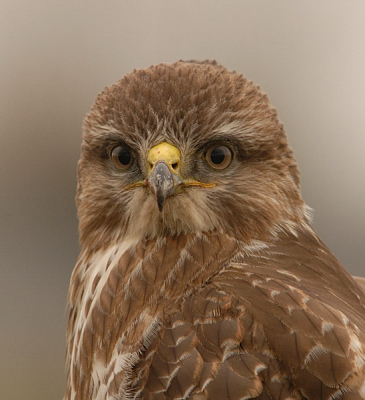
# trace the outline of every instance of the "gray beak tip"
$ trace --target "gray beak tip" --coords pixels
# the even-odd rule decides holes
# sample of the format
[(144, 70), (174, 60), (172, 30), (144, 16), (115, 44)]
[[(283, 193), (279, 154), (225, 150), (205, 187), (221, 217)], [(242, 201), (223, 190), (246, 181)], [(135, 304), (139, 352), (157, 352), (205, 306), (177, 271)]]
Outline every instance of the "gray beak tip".
[(151, 174), (147, 180), (147, 182), (151, 189), (152, 193), (156, 196), (158, 208), (160, 212), (162, 212), (164, 203), (166, 198), (174, 194), (178, 186), (181, 182), (178, 176), (173, 174), (170, 170), (168, 166), (165, 162), (161, 161), (156, 164)]

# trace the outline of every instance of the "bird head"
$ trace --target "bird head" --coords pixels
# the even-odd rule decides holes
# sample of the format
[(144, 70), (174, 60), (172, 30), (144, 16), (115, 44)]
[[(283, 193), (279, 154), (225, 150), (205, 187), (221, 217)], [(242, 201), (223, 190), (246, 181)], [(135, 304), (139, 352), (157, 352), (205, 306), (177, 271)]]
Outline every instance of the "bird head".
[(291, 150), (287, 143), (283, 127), (267, 97), (260, 89), (241, 75), (230, 71), (215, 62), (180, 61), (173, 64), (161, 64), (127, 74), (119, 82), (101, 91), (84, 122), (82, 152), (79, 163), (77, 203), (79, 215), (81, 244), (97, 248), (126, 238), (141, 239), (161, 236), (216, 231), (226, 232), (246, 242), (267, 238), (284, 229), (293, 229), (294, 224), (307, 224), (306, 209), (300, 194), (298, 169)]

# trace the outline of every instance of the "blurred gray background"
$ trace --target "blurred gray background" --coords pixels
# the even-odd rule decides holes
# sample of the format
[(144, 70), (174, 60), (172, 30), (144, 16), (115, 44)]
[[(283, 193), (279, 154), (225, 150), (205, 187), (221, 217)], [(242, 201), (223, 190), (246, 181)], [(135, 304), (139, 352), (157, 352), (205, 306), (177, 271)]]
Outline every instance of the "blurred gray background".
[(0, 179), (0, 246), (1, 268), (0, 291), (0, 399), (29, 399), (33, 400), (61, 399), (64, 391), (64, 335), (67, 317), (65, 310), (69, 278), (78, 254), (77, 222), (74, 201), (76, 185), (76, 168), (81, 140), (81, 123), (98, 92), (133, 69), (161, 62), (173, 62), (179, 59), (216, 59), (230, 69), (235, 69), (263, 87), (278, 110), (301, 170), (303, 195), (307, 203), (315, 209), (315, 227), (322, 238), (351, 273), (365, 276), (365, 1), (315, 0), (221, 0), (89, 1), (2, 0), (0, 14)]

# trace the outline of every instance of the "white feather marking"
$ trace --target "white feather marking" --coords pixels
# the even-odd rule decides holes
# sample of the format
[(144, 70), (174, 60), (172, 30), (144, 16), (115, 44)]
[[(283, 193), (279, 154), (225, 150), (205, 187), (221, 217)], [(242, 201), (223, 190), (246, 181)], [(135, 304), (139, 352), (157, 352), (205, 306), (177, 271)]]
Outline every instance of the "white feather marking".
[[(356, 335), (352, 333), (350, 336), (350, 347), (354, 352), (355, 353), (354, 360), (354, 365), (355, 365), (358, 372), (364, 371), (365, 365), (365, 351), (364, 347)], [(365, 386), (365, 379), (364, 381), (364, 388)]]
[(107, 388), (105, 384), (105, 366), (102, 362), (95, 360), (93, 364), (93, 367), (92, 374), (91, 378), (93, 382), (93, 392), (94, 398), (106, 398)]
[(299, 278), (291, 272), (286, 270), (278, 270), (277, 272), (283, 275), (285, 275), (295, 279), (298, 283), (299, 282), (302, 280)]
[(259, 364), (254, 368), (254, 372), (256, 376), (257, 375), (262, 371), (268, 368), (267, 367), (265, 364)]
[(346, 326), (349, 325), (349, 321), (350, 322), (347, 316), (343, 314), (342, 313), (342, 318), (344, 323)]
[(333, 324), (328, 322), (322, 322), (322, 334), (324, 334), (329, 331), (333, 329)]
[(146, 317), (148, 316), (149, 323), (147, 328), (142, 337), (143, 341), (143, 346), (147, 348), (148, 348), (156, 337), (160, 329), (160, 321), (158, 316), (152, 319), (150, 315), (145, 311), (145, 312), (141, 314), (141, 321), (146, 322)]
[(318, 346), (313, 347), (307, 355), (304, 361), (304, 363), (305, 365), (315, 361), (319, 359), (321, 356), (322, 355), (329, 352), (329, 351), (322, 346), (318, 345)]
[(301, 295), (302, 296), (302, 300), (303, 304), (306, 304), (311, 298), (307, 295), (301, 290), (297, 288), (290, 285), (288, 285), (288, 288), (293, 292), (295, 292)]
[(253, 240), (249, 243), (251, 244), (245, 244), (242, 249), (243, 252), (246, 253), (256, 253), (268, 248), (269, 246), (266, 242), (259, 240)]
[(273, 375), (271, 378), (271, 382), (275, 383), (279, 383), (281, 382), (280, 379), (279, 375), (277, 374)]

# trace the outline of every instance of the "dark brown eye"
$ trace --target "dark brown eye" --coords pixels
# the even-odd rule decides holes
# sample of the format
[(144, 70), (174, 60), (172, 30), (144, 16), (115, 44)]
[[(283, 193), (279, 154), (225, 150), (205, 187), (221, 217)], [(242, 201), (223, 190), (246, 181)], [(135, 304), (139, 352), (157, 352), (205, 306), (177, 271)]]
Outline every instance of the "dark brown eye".
[(233, 156), (231, 149), (227, 147), (222, 145), (217, 145), (219, 146), (214, 146), (210, 148), (207, 152), (205, 156), (205, 158), (207, 162), (212, 168), (222, 170), (228, 167), (230, 164), (232, 160)]
[(132, 156), (130, 152), (127, 148), (120, 146), (116, 146), (112, 151), (111, 155), (112, 161), (115, 167), (120, 170), (125, 170), (131, 165), (132, 161)]

